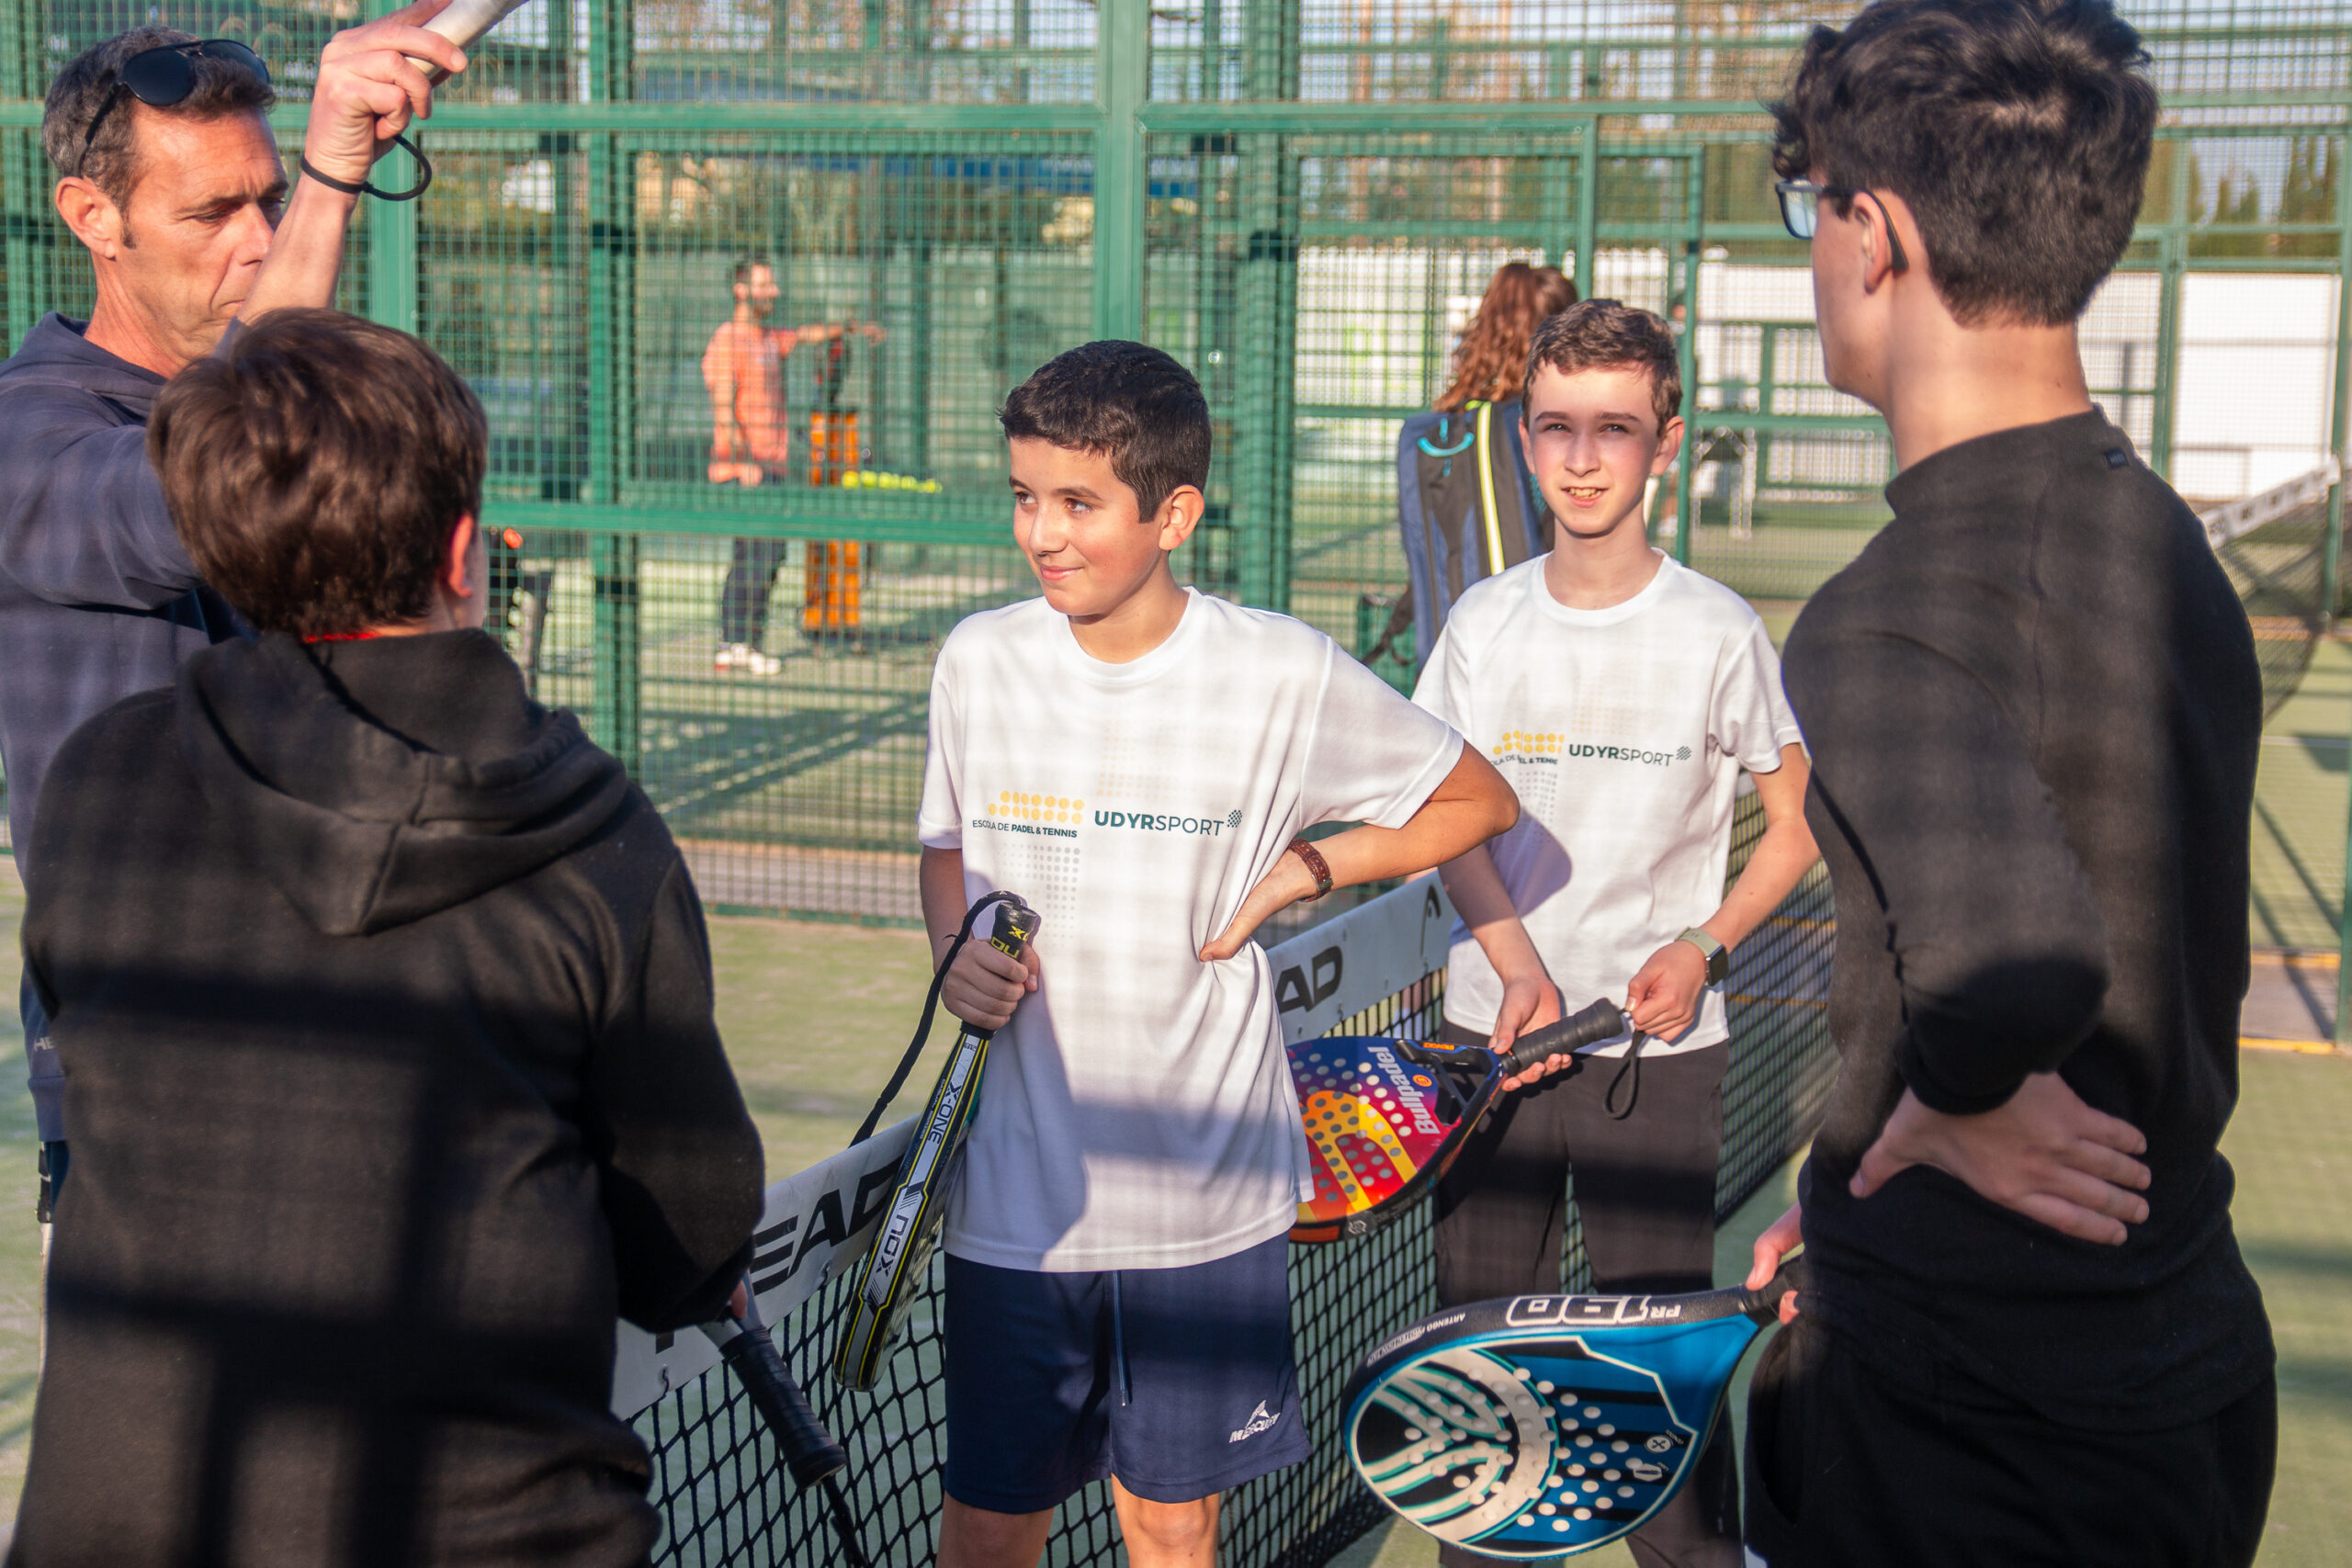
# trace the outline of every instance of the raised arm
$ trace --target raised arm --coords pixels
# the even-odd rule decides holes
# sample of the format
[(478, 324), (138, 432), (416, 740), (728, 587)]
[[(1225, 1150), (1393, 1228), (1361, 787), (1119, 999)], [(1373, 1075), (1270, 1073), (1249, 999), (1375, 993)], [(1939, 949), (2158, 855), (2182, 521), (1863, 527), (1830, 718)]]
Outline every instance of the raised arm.
[[(454, 73), (466, 68), (466, 57), (454, 42), (422, 27), (447, 6), (449, 0), (422, 1), (332, 38), (322, 54), (303, 143), (303, 157), (322, 174), (349, 185), (362, 184), (392, 138), (432, 113), (432, 84), (408, 57), (427, 60)], [(361, 198), (305, 177), (299, 180), (239, 318), (250, 321), (276, 309), (332, 305), (352, 212)]]

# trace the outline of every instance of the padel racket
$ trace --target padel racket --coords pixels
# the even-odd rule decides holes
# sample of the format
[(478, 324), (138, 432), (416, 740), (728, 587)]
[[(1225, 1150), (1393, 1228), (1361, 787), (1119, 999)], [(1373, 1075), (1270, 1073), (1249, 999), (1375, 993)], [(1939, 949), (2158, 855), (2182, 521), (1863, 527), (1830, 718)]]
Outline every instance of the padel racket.
[(847, 1464), (846, 1453), (824, 1428), (782, 1360), (747, 1286), (742, 1294), (743, 1313), (741, 1318), (724, 1315), (701, 1325), (741, 1383), (766, 1424), (786, 1468), (801, 1489), (821, 1486), (845, 1562), (853, 1568), (869, 1568), (837, 1475)]
[[(423, 25), (424, 28), (447, 38), (469, 53), (484, 36), (507, 17), (526, 4), (528, 0), (452, 0), (447, 7)], [(410, 62), (424, 72), (435, 86), (448, 78), (448, 73), (432, 62), (410, 57)]]
[(1290, 1238), (1299, 1242), (1321, 1242), (1368, 1235), (1404, 1213), (1443, 1175), (1500, 1093), (1502, 1082), (1555, 1055), (1570, 1053), (1625, 1032), (1626, 1019), (1615, 1003), (1604, 998), (1563, 1020), (1521, 1037), (1503, 1055), (1479, 1045), (1454, 1047), (1374, 1036), (1326, 1036), (1302, 1041), (1288, 1047), (1291, 1072), (1312, 1155), (1314, 1195), (1299, 1204)]
[[(851, 1316), (836, 1349), (832, 1369), (839, 1382), (861, 1393), (871, 1389), (926, 1272), (955, 1184), (961, 1172), (964, 1144), (977, 1109), (992, 1031), (967, 1023), (962, 1026), (898, 1173), (875, 1243), (856, 1271)], [(895, 1095), (927, 1033), (945, 975), (982, 908), (996, 904), (990, 945), (1018, 960), (1041, 924), (1037, 913), (1014, 895), (995, 892), (974, 905), (935, 976), (913, 1043), (858, 1136), (869, 1136), (882, 1107)]]
[(1706, 1448), (1741, 1357), (1797, 1280), (1787, 1265), (1768, 1286), (1668, 1296), (1521, 1296), (1453, 1307), (1419, 1321), (1375, 1349), (1351, 1381), (1344, 1395), (1346, 1450), (1358, 1472), (1386, 1506), (1439, 1539), (1489, 1556), (1526, 1560), (1584, 1552), (1627, 1535), (1674, 1496)]

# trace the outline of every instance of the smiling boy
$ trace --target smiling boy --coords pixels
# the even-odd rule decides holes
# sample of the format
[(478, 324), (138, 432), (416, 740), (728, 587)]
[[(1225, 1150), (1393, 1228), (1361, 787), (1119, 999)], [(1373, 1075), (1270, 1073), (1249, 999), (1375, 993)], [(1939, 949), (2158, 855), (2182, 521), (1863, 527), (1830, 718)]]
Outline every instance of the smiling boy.
[[(1551, 317), (1534, 335), (1526, 369), (1522, 445), (1556, 524), (1552, 552), (1472, 586), (1455, 604), (1414, 697), (1499, 763), (1522, 807), (1515, 828), (1449, 863), (1443, 875), (1460, 916), (1449, 969), (1446, 1040), (1506, 1047), (1521, 1032), (1601, 996), (1623, 999), (1635, 1032), (1533, 1068), (1475, 1135), (1438, 1190), (1437, 1280), (1441, 1305), (1559, 1290), (1569, 1168), (1595, 1291), (1668, 1293), (1711, 1288), (1714, 1192), (1729, 1035), (1722, 990), (1730, 952), (1777, 907), (1816, 856), (1802, 811), (1808, 767), (1764, 626), (1745, 601), (1648, 545), (1641, 508), (1646, 479), (1670, 471), (1684, 435), (1676, 342), (1654, 313), (1596, 299)], [(1694, 1481), (1630, 1540), (1641, 1563), (1735, 1568), (1739, 1561), (1730, 1442), (1719, 1430)], [(1723, 890), (1741, 771), (1752, 776), (1768, 824), (1736, 886)], [(1448, 1544), (1440, 1560), (1456, 1565), (1485, 1560)]]
[[(940, 1561), (947, 1568), (1032, 1568), (1059, 1503), (1087, 1481), (1110, 1475), (1128, 1558), (1142, 1568), (1214, 1563), (1219, 1493), (1306, 1456), (1290, 1342), (1286, 1258), (1307, 1152), (1278, 1033), (1272, 976), (1250, 935), (1277, 910), (1336, 886), (1425, 871), (1508, 827), (1515, 815), (1508, 786), (1451, 728), (1404, 701), (1323, 635), (1283, 615), (1238, 607), (1179, 586), (1168, 560), (1201, 521), (1212, 437), (1206, 404), (1192, 374), (1158, 349), (1110, 341), (1072, 349), (1036, 371), (1004, 404), (1015, 535), (1044, 596), (967, 618), (942, 647), (931, 695), (931, 745), (919, 823), (925, 921), (943, 953), (973, 899), (999, 888), (1024, 897), (1044, 919), (1025, 964), (977, 942), (963, 946), (942, 988), (951, 1012), (1000, 1032), (947, 1222), (946, 1383), (949, 1438)], [(1329, 820), (1363, 824), (1306, 847), (1298, 830)]]

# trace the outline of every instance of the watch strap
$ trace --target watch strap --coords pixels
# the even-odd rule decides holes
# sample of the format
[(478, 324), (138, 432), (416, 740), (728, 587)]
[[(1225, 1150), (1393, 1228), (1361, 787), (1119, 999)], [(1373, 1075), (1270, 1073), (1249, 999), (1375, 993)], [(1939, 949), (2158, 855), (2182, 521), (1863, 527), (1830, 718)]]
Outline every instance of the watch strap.
[(1711, 933), (1700, 927), (1691, 927), (1682, 931), (1677, 940), (1690, 943), (1702, 953), (1705, 960), (1705, 981), (1710, 986), (1720, 984), (1728, 976), (1729, 953), (1723, 943)]

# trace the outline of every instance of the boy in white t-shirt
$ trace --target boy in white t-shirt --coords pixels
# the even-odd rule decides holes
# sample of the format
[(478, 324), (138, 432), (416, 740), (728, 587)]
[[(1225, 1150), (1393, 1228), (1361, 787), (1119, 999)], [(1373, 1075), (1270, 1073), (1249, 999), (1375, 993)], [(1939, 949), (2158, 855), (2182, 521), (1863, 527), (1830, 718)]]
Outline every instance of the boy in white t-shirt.
[[(1178, 586), (1167, 560), (1200, 521), (1210, 454), (1209, 410), (1192, 374), (1158, 349), (1108, 341), (1064, 353), (1012, 392), (1000, 416), (1010, 447), (1015, 537), (1043, 585), (1043, 597), (967, 618), (944, 643), (935, 668), (921, 829), (925, 922), (943, 951), (972, 900), (994, 889), (1016, 892), (1040, 911), (1043, 928), (1025, 964), (969, 942), (942, 987), (950, 1011), (999, 1032), (945, 1230), (948, 1450), (940, 1561), (947, 1568), (1034, 1568), (1058, 1504), (1086, 1481), (1110, 1475), (1128, 1558), (1141, 1568), (1214, 1563), (1219, 1493), (1306, 1456), (1289, 1336), (1286, 1237), (1305, 1180), (1306, 1148), (1278, 1031), (1272, 976), (1250, 935), (1276, 910), (1339, 886), (1418, 872), (1458, 856), (1515, 820), (1510, 786), (1445, 724), (1404, 701), (1323, 635), (1287, 616), (1233, 605)], [(1306, 847), (1298, 830), (1329, 820), (1365, 824)]]
[[(1645, 479), (1669, 471), (1683, 435), (1677, 345), (1663, 319), (1612, 300), (1588, 300), (1548, 319), (1532, 342), (1525, 389), (1523, 446), (1555, 521), (1554, 551), (1466, 590), (1431, 654), (1414, 699), (1498, 763), (1522, 805), (1516, 827), (1444, 868), (1460, 919), (1450, 960), (1446, 1038), (1506, 1046), (1521, 1032), (1604, 995), (1623, 1001), (1635, 1032), (1532, 1070), (1477, 1133), (1438, 1190), (1437, 1270), (1440, 1304), (1559, 1290), (1569, 1170), (1596, 1292), (1665, 1292), (1711, 1289), (1715, 1184), (1728, 1036), (1722, 989), (1729, 952), (1777, 907), (1817, 856), (1802, 813), (1808, 767), (1765, 628), (1743, 599), (1649, 546), (1641, 512)], [(1693, 1483), (1630, 1540), (1644, 1567), (1737, 1568), (1736, 1481), (1727, 1436), (1719, 1431)], [(1741, 770), (1753, 777), (1769, 825), (1736, 886), (1723, 891)], [(1448, 1545), (1440, 1559), (1453, 1565), (1487, 1561)]]

